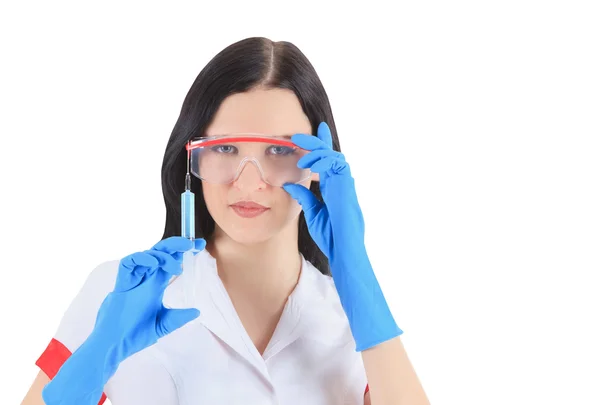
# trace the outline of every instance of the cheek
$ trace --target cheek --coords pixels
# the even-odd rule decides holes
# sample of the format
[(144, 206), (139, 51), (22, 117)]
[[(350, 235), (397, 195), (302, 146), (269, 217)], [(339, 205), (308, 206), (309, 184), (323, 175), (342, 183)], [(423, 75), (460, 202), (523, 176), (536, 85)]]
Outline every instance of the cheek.
[(287, 205), (286, 210), (288, 219), (289, 218), (293, 218), (299, 216), (302, 210), (302, 208), (300, 204), (295, 200), (289, 196), (286, 196)]
[[(287, 210), (290, 216), (294, 217), (300, 215), (302, 208), (300, 204), (294, 199), (284, 190), (282, 190), (285, 195), (283, 198), (287, 204)], [(310, 178), (298, 184), (303, 186), (310, 190), (310, 187), (313, 181), (313, 176), (316, 176), (318, 180), (318, 174), (313, 174)]]
[(226, 189), (222, 186), (211, 184), (205, 183), (203, 182), (202, 184), (204, 200), (207, 208), (210, 214), (214, 217), (218, 217), (220, 212), (225, 208), (222, 207), (226, 206), (226, 199), (227, 193)]

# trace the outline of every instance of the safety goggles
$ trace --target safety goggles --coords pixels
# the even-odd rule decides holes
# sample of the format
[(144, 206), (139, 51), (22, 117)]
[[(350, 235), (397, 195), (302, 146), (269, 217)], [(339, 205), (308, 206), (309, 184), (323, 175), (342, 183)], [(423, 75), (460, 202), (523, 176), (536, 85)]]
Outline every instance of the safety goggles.
[(221, 184), (227, 184), (237, 180), (246, 165), (250, 163), (254, 165), (264, 182), (273, 186), (280, 187), (287, 183), (297, 183), (307, 180), (311, 174), (310, 169), (302, 169), (297, 166), (299, 159), (310, 152), (299, 147), (290, 141), (290, 137), (282, 136), (269, 136), (261, 134), (245, 133), (196, 138), (185, 145), (188, 152), (188, 167), (192, 174), (198, 178), (210, 183)]

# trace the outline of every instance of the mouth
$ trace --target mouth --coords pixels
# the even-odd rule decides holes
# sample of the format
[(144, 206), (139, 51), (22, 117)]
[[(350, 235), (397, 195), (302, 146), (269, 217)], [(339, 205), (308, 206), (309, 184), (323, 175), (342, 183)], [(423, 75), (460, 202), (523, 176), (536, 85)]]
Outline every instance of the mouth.
[(253, 218), (262, 214), (270, 209), (270, 208), (264, 206), (254, 202), (250, 201), (241, 201), (231, 205), (230, 206), (235, 213), (241, 217), (246, 218)]

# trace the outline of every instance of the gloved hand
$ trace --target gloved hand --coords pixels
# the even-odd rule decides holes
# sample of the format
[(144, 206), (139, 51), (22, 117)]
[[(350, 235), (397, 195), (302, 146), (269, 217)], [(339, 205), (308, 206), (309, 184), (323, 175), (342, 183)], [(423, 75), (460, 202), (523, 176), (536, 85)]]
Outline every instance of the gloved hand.
[(320, 189), (324, 202), (320, 202), (308, 188), (298, 184), (286, 184), (283, 188), (302, 206), (310, 235), (323, 253), (328, 257), (332, 275), (343, 308), (349, 320), (350, 327), (356, 343), (356, 351), (362, 351), (395, 337), (403, 333), (394, 320), (371, 266), (364, 242), (364, 220), (360, 209), (350, 168), (343, 155), (333, 149), (330, 129), (324, 121), (318, 126), (317, 137), (300, 133), (292, 136), (292, 141), (301, 148), (312, 151), (298, 161), (298, 168), (311, 168), (311, 171), (319, 174)]
[(101, 397), (105, 385), (123, 360), (149, 346), (153, 345), (157, 340), (181, 327), (200, 315), (196, 308), (184, 309), (166, 309), (162, 302), (164, 292), (172, 276), (181, 274), (183, 253), (195, 247), (197, 251), (204, 249), (205, 243), (204, 239), (191, 240), (181, 237), (172, 237), (161, 241), (149, 250), (132, 254), (124, 258), (120, 262), (114, 290), (107, 295), (98, 312), (94, 329), (84, 343), (67, 359), (54, 378), (45, 387), (41, 395), (46, 405), (97, 405)]

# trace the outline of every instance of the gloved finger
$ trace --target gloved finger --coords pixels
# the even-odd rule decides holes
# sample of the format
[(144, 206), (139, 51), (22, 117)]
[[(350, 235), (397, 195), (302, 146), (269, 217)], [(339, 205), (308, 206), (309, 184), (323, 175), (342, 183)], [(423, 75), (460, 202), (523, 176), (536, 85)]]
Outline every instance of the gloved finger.
[(291, 136), (291, 140), (294, 144), (303, 149), (311, 151), (320, 149), (331, 150), (331, 147), (329, 146), (316, 136), (304, 134), (295, 134)]
[(163, 307), (161, 311), (158, 314), (156, 326), (156, 331), (159, 338), (167, 335), (178, 329), (196, 318), (200, 315), (200, 311), (196, 308), (176, 309), (171, 309)]
[[(201, 238), (198, 238), (194, 240), (194, 246), (197, 251), (201, 251), (205, 249), (206, 243), (205, 239)], [(195, 254), (199, 253), (197, 252), (193, 253)]]
[(317, 173), (324, 174), (322, 173), (333, 174), (344, 174), (349, 173), (349, 167), (346, 161), (335, 156), (325, 156), (314, 163), (311, 167), (311, 171)]
[[(205, 248), (206, 244), (205, 240), (201, 238), (198, 238), (193, 240), (193, 248), (189, 249), (192, 251), (193, 255), (194, 256), (201, 252)], [(172, 258), (173, 257), (180, 262), (184, 261), (183, 260), (183, 256), (187, 251), (185, 252), (176, 252), (171, 254)]]
[(159, 265), (159, 260), (152, 256), (144, 252), (137, 252), (122, 259), (119, 264), (119, 268), (114, 290), (118, 292), (127, 291), (138, 286), (142, 281), (145, 274), (155, 272)]
[(301, 158), (299, 160), (297, 164), (298, 168), (312, 168), (313, 164), (323, 158), (328, 156), (340, 159), (345, 160), (344, 155), (336, 151), (328, 149), (321, 149), (317, 150), (314, 150), (309, 153)]
[(159, 263), (158, 269), (159, 268), (170, 275), (168, 276), (178, 275), (182, 273), (181, 261), (174, 258), (171, 254), (157, 250), (147, 250), (147, 254), (154, 256)]
[(133, 276), (140, 277), (140, 278), (146, 273), (155, 271), (159, 265), (159, 261), (155, 258), (145, 252), (137, 252), (122, 259), (120, 263), (120, 270), (127, 272)]
[(123, 258), (120, 262), (120, 265), (132, 271), (134, 271), (136, 267), (154, 268), (158, 266), (158, 261), (153, 256), (149, 255), (144, 252), (137, 252)]
[(173, 252), (175, 253), (171, 253), (171, 257), (177, 261), (181, 263), (183, 259), (183, 254), (185, 253), (177, 252)]
[(318, 127), (317, 132), (317, 137), (325, 144), (331, 149), (333, 148), (332, 141), (332, 137), (330, 129), (327, 123), (325, 122), (321, 122)]
[(304, 134), (296, 134), (292, 136), (291, 140), (297, 145), (302, 148), (307, 150), (324, 149), (333, 149), (333, 145), (331, 132), (329, 127), (326, 122), (321, 122), (318, 127), (317, 132), (317, 136), (308, 135)]
[(302, 207), (307, 222), (311, 222), (321, 209), (322, 204), (317, 198), (311, 190), (299, 184), (283, 184), (283, 189), (290, 194), (290, 196), (296, 200)]
[(160, 251), (167, 253), (172, 254), (179, 252), (182, 253), (189, 250), (193, 247), (192, 241), (190, 239), (180, 236), (173, 236), (162, 240), (155, 245), (152, 249)]

